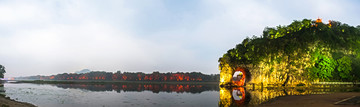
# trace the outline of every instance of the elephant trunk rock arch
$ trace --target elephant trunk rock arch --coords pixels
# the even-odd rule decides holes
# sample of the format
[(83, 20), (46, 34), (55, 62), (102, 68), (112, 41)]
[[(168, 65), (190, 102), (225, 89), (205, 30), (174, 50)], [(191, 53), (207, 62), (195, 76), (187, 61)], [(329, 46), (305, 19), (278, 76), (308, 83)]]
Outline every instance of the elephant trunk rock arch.
[[(220, 69), (221, 70), (220, 75), (220, 86), (224, 87), (225, 86), (245, 86), (248, 81), (250, 81), (251, 77), (249, 70), (245, 68), (239, 67), (238, 67), (234, 70), (229, 67), (230, 66), (225, 66)], [(240, 71), (242, 74), (242, 78), (238, 81), (234, 81), (233, 78), (234, 73), (238, 71)]]

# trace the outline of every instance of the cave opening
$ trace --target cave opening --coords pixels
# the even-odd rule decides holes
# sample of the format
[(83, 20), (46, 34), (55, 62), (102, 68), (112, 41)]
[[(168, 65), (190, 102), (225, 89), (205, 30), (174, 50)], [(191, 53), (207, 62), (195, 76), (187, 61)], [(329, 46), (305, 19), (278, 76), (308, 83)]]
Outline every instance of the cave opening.
[(232, 77), (232, 84), (236, 86), (245, 86), (246, 84), (246, 83), (250, 77), (249, 76), (248, 70), (241, 68), (237, 68), (233, 74)]

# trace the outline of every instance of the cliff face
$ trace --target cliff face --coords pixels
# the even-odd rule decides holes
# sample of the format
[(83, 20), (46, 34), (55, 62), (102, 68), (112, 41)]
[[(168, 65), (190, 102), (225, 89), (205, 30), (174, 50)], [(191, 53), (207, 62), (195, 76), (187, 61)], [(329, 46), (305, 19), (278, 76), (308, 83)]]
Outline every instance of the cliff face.
[(295, 21), (289, 25), (285, 26), (279, 26), (275, 28), (265, 28), (262, 37), (247, 38), (241, 43), (234, 48), (229, 50), (219, 59), (220, 77), (220, 85), (234, 83), (232, 77), (237, 68), (243, 68), (248, 70), (251, 77), (251, 79), (245, 80), (247, 84), (261, 84), (273, 86), (286, 86), (300, 84), (309, 84), (310, 82), (327, 81), (360, 81), (360, 58), (358, 53), (360, 53), (360, 26), (356, 27), (351, 26), (334, 21), (328, 21), (331, 23), (325, 24), (321, 22), (305, 19), (301, 21)]

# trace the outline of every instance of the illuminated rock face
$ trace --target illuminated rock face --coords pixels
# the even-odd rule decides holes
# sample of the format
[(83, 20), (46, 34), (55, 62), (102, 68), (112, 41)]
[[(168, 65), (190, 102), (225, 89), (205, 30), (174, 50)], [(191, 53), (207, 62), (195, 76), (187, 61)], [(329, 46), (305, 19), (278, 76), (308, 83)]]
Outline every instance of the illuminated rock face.
[[(306, 86), (310, 85), (310, 81), (309, 77), (305, 68), (313, 67), (315, 63), (311, 62), (311, 54), (305, 54), (300, 56), (296, 59), (290, 60), (295, 63), (295, 65), (291, 65), (288, 60), (284, 60), (276, 62), (278, 60), (272, 60), (271, 57), (279, 57), (277, 56), (271, 56), (265, 57), (263, 61), (260, 61), (257, 65), (231, 64), (221, 60), (219, 65), (220, 71), (220, 86), (243, 86), (251, 84), (252, 85), (256, 85), (256, 87), (275, 87), (282, 86), (286, 81), (286, 86), (292, 87), (298, 84), (306, 84)], [(238, 70), (244, 74), (241, 81), (233, 81), (232, 77)], [(286, 77), (289, 75), (288, 80)], [(284, 59), (288, 59), (286, 56)], [(321, 51), (324, 52), (326, 51)]]
[(231, 68), (229, 64), (224, 64), (224, 66), (222, 67), (220, 67), (220, 86), (223, 85), (227, 84), (231, 84), (232, 82), (232, 75), (234, 74), (234, 70)]
[[(251, 80), (250, 79), (250, 73), (247, 69), (239, 67), (238, 66), (235, 70), (231, 68), (228, 64), (224, 64), (226, 65), (220, 68), (221, 71), (220, 74), (220, 86), (245, 86), (247, 81)], [(239, 71), (243, 73), (242, 77), (240, 81), (233, 81), (233, 76), (235, 72), (236, 72)]]

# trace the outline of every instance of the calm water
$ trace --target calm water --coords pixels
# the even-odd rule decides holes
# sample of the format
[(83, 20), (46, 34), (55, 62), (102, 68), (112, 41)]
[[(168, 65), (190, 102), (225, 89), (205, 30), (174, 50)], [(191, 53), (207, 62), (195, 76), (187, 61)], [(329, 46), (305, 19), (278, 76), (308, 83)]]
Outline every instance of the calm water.
[(359, 91), (359, 89), (315, 89), (309, 90), (301, 89), (265, 89), (267, 88), (259, 89), (246, 89), (241, 87), (231, 88), (219, 88), (218, 84), (209, 85), (201, 84), (203, 85), (187, 84), (50, 84), (52, 85), (47, 84), (39, 85), (41, 84), (18, 83), (5, 83), (4, 85), (5, 95), (15, 100), (30, 103), (42, 107), (144, 107), (142, 106), (151, 107), (226, 107), (249, 106), (257, 105), (279, 96), (294, 95), (317, 94), (331, 93), (336, 92)]
[(7, 96), (18, 101), (27, 102), (42, 107), (120, 107), (140, 107), (144, 106), (163, 107), (211, 107), (218, 106), (219, 98), (219, 89), (218, 85), (197, 85), (175, 84), (166, 84), (162, 85), (158, 84), (122, 84), (105, 84), (107, 85), (95, 84), (90, 85), (82, 84), (67, 84), (45, 85), (22, 83), (17, 84), (11, 83), (5, 83), (4, 87), (6, 96)]

